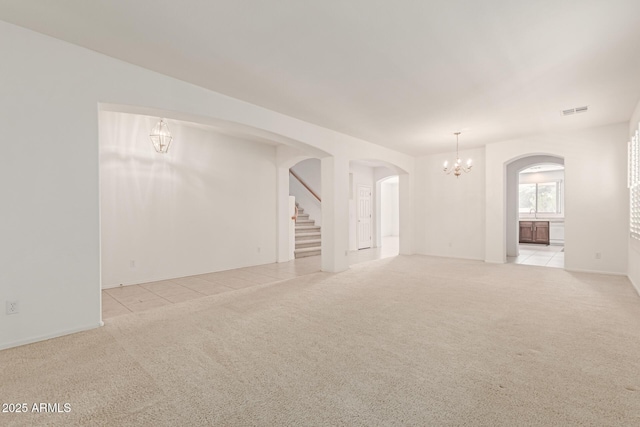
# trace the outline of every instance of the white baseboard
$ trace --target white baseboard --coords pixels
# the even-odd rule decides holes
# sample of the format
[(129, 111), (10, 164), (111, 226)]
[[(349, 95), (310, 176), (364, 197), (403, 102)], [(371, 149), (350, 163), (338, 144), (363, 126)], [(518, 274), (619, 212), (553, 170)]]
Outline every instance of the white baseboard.
[(564, 270), (568, 272), (584, 273), (597, 274), (609, 275), (616, 276), (625, 276), (626, 278), (627, 274), (625, 273), (616, 272), (602, 271), (595, 270), (575, 269), (571, 269), (565, 268)]
[(20, 346), (33, 343), (55, 338), (97, 328), (103, 326), (104, 324), (102, 321), (97, 324), (93, 324), (85, 326), (62, 331), (24, 339), (2, 344), (0, 344), (0, 350), (2, 350)]
[[(433, 257), (443, 258), (456, 259), (465, 260), (480, 261), (484, 261), (484, 258), (474, 257), (457, 256), (453, 255), (447, 255), (431, 253), (420, 253), (416, 252), (413, 254), (417, 255), (421, 255)], [(410, 255), (412, 254), (407, 254)]]

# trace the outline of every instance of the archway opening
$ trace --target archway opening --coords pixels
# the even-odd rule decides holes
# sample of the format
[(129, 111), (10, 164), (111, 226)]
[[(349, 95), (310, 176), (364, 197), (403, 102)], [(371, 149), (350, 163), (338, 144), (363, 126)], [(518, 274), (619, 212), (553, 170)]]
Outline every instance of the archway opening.
[(289, 187), (290, 209), (294, 215), (293, 230), (291, 237), (291, 255), (296, 259), (311, 257), (321, 255), (321, 248), (322, 236), (321, 232), (322, 220), (322, 205), (321, 196), (322, 192), (321, 179), (321, 160), (317, 158), (309, 158), (298, 162), (289, 169)]
[(406, 175), (405, 171), (387, 162), (376, 160), (368, 159), (366, 160), (351, 160), (349, 171), (350, 176), (349, 217), (349, 238), (350, 264), (375, 259), (398, 255), (401, 240), (408, 237), (401, 234), (401, 196), (402, 188), (400, 175)]
[[(288, 175), (280, 179), (280, 161), (286, 148), (308, 156), (328, 155), (303, 143), (247, 126), (175, 112), (102, 104), (99, 112), (101, 277), (101, 311), (103, 319), (223, 292), (273, 279), (273, 273), (262, 268), (278, 261), (280, 217), (291, 218), (291, 213), (280, 211), (280, 188), (288, 192)], [(160, 154), (155, 151), (148, 135), (161, 116), (168, 123), (174, 140), (168, 153)], [(242, 269), (251, 269), (252, 276)]]
[(522, 264), (564, 268), (564, 230), (565, 220), (564, 197), (564, 158), (547, 155), (531, 155), (516, 159), (507, 165), (506, 248), (507, 262)]

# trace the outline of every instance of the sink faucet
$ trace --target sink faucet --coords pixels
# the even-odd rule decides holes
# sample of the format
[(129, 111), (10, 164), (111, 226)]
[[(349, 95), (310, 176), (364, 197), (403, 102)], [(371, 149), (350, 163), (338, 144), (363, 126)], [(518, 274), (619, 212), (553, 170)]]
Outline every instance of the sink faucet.
[(534, 218), (538, 219), (537, 218), (537, 212), (535, 208), (531, 208), (529, 213), (531, 214), (532, 213), (534, 214)]

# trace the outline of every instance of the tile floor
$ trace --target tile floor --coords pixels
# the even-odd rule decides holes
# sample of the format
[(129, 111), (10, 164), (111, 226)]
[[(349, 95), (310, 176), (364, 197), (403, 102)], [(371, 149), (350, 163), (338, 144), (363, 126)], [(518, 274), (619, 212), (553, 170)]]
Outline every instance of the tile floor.
[[(315, 256), (290, 261), (285, 263), (278, 263), (242, 268), (173, 279), (107, 289), (102, 291), (102, 304), (103, 320), (130, 313), (147, 310), (167, 305), (257, 285), (277, 282), (320, 271), (321, 263), (321, 256)], [(397, 237), (384, 237), (382, 243), (382, 247), (349, 252), (349, 265), (397, 255), (399, 246)]]
[(519, 257), (507, 257), (507, 262), (512, 263), (530, 265), (551, 267), (558, 268), (564, 268), (564, 247), (552, 245), (548, 246), (544, 245), (528, 244), (519, 244)]

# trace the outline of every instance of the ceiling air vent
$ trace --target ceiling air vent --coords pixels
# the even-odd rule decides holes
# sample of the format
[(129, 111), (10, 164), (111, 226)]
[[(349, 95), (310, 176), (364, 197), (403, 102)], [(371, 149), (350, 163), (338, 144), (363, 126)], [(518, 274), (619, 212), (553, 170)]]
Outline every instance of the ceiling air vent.
[(575, 114), (587, 112), (588, 110), (588, 106), (584, 106), (580, 107), (576, 107), (570, 109), (562, 110), (562, 114), (563, 116), (567, 116)]

